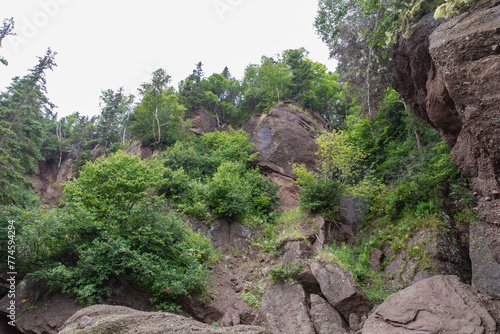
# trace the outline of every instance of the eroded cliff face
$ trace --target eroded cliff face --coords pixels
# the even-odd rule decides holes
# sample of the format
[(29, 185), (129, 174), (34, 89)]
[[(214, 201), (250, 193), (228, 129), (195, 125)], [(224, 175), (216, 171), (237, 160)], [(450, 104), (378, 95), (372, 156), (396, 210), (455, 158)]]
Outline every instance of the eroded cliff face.
[(309, 170), (313, 170), (318, 160), (316, 153), (318, 148), (315, 142), (315, 131), (328, 130), (330, 125), (316, 113), (306, 113), (293, 104), (284, 103), (272, 109), (267, 114), (253, 115), (243, 126), (243, 130), (251, 135), (249, 139), (254, 145), (255, 149), (259, 154), (257, 163), (262, 173), (272, 181), (279, 185), (279, 196), (284, 208), (291, 208), (297, 206), (299, 186), (291, 184), (297, 177), (293, 172), (292, 163), (305, 164)]
[(482, 292), (500, 298), (500, 81), (500, 1), (493, 1), (445, 22), (434, 20), (429, 14), (412, 27), (409, 39), (401, 39), (395, 51), (394, 60), (396, 65), (395, 86), (405, 100), (410, 105), (413, 112), (439, 130), (445, 142), (453, 148), (451, 158), (469, 180), (478, 198), (477, 211), (481, 220), (471, 227), (470, 253), (473, 270), (473, 284)]

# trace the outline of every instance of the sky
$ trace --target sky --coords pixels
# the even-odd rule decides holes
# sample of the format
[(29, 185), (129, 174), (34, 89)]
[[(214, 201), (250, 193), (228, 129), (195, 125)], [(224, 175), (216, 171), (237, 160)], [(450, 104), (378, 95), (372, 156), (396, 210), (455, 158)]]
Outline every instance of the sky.
[(43, 56), (48, 47), (58, 53), (55, 60), (58, 66), (46, 75), (49, 100), (56, 105), (59, 116), (65, 116), (77, 111), (84, 115), (99, 115), (99, 98), (102, 90), (124, 88), (125, 92), (138, 96), (137, 89), (141, 83), (148, 81), (154, 69), (163, 68), (172, 76), (172, 85), (177, 88), (178, 83), (190, 74), (198, 61), (202, 61), (205, 76), (221, 72), (226, 65), (234, 77), (242, 80), (246, 66), (260, 63), (261, 55), (273, 56), (287, 49), (306, 48), (310, 53), (308, 58), (326, 65), (333, 72), (337, 63), (328, 59), (328, 49), (315, 32), (313, 25), (317, 9), (317, 0), (188, 0), (182, 1), (160, 0), (0, 0), (0, 19), (14, 17), (16, 36), (9, 36), (3, 40), (0, 55), (7, 59), (9, 66), (0, 66), (0, 88), (3, 92), (14, 76), (22, 76), (37, 63), (37, 57)]

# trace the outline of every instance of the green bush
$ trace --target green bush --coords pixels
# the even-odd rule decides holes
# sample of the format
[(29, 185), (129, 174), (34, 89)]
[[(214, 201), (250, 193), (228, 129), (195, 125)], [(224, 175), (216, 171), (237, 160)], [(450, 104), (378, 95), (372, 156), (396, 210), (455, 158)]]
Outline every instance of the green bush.
[(240, 219), (250, 210), (251, 196), (251, 188), (249, 184), (243, 176), (245, 168), (241, 163), (229, 162), (224, 162), (217, 170), (217, 171), (208, 183), (209, 190), (207, 200), (214, 213), (219, 216), (230, 219)]
[[(53, 288), (76, 295), (77, 301), (86, 304), (101, 302), (108, 292), (107, 284), (111, 278), (121, 276), (130, 277), (130, 283), (153, 295), (152, 303), (167, 305), (176, 301), (177, 297), (200, 294), (204, 289), (209, 275), (208, 267), (212, 250), (208, 238), (192, 231), (190, 227), (174, 214), (162, 214), (163, 203), (159, 202), (153, 205), (141, 204), (133, 209), (125, 227), (119, 232), (104, 226), (94, 234), (93, 238), (84, 238), (78, 234), (74, 235), (75, 240), (83, 240), (73, 246), (67, 257), (59, 257), (62, 242), (44, 243), (46, 267), (34, 273), (41, 278), (46, 279)], [(72, 226), (65, 226), (64, 222), (55, 222), (63, 226), (52, 237), (55, 241), (65, 237)], [(21, 238), (28, 238), (27, 233), (28, 229), (21, 233)], [(31, 270), (36, 269), (35, 263), (32, 263)]]

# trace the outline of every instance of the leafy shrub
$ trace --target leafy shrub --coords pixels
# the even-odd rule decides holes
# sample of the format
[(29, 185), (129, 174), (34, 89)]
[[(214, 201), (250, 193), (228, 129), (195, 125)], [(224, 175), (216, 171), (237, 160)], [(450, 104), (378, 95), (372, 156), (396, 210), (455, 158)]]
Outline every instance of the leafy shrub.
[(88, 162), (83, 168), (78, 179), (63, 184), (64, 192), (63, 202), (70, 205), (80, 205), (97, 219), (108, 218), (119, 224), (128, 218), (128, 214), (137, 202), (149, 195), (149, 189), (160, 185), (164, 170), (161, 161), (155, 158), (148, 160), (141, 160), (139, 156), (134, 156), (120, 151), (107, 157), (102, 157), (93, 162)]
[[(113, 277), (125, 276), (131, 278), (131, 283), (153, 294), (152, 301), (157, 304), (174, 302), (178, 297), (202, 293), (209, 275), (208, 265), (212, 250), (208, 238), (192, 231), (180, 218), (173, 214), (162, 214), (162, 202), (153, 205), (141, 204), (134, 208), (124, 229), (118, 232), (105, 226), (90, 239), (84, 239), (83, 243), (77, 244), (67, 258), (58, 257), (56, 244), (45, 244), (47, 266), (34, 273), (40, 277), (48, 280), (53, 288), (76, 295), (79, 302), (87, 304), (99, 302), (106, 297), (108, 281)], [(70, 227), (65, 226), (57, 237), (62, 238)]]
[(245, 214), (249, 212), (251, 199), (251, 189), (249, 183), (243, 178), (244, 168), (240, 163), (228, 162), (224, 162), (217, 170), (217, 171), (209, 182), (208, 202), (210, 207), (213, 208), (214, 213), (222, 217), (230, 219), (241, 219)]
[(248, 141), (248, 134), (240, 130), (236, 131), (231, 128), (226, 132), (217, 131), (203, 135), (198, 143), (178, 143), (171, 148), (167, 149), (162, 156), (166, 169), (163, 182), (158, 191), (173, 202), (174, 206), (190, 216), (201, 218), (205, 218), (210, 216), (209, 210), (217, 216), (224, 218), (245, 221), (267, 221), (272, 220), (272, 212), (279, 201), (277, 194), (277, 186), (260, 176), (258, 169), (249, 169), (249, 163), (256, 159), (256, 155), (253, 151), (253, 144)]

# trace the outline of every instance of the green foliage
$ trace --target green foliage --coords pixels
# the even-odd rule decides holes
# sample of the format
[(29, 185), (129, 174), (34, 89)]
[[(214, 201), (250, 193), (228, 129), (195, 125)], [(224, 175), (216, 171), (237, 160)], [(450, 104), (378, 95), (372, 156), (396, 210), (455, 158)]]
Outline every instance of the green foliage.
[(434, 17), (435, 19), (452, 17), (457, 15), (474, 3), (478, 0), (447, 0), (442, 4), (435, 10)]
[(253, 145), (248, 140), (248, 134), (241, 130), (236, 131), (229, 127), (228, 131), (221, 132), (217, 131), (203, 135), (197, 143), (177, 143), (162, 154), (162, 159), (167, 167), (162, 185), (159, 189), (160, 193), (171, 199), (176, 207), (189, 215), (199, 218), (206, 218), (210, 216), (209, 210), (218, 217), (243, 221), (249, 221), (248, 217), (260, 217), (253, 220), (268, 221), (272, 211), (278, 203), (277, 187), (267, 180), (260, 176), (258, 170), (249, 168), (249, 163), (256, 160), (256, 155), (253, 151)]
[(232, 219), (241, 220), (246, 213), (248, 212), (249, 208), (248, 204), (251, 199), (250, 186), (243, 177), (245, 167), (241, 164), (228, 161), (219, 166), (216, 172), (210, 180), (208, 184), (210, 190), (208, 194), (208, 204), (212, 207), (215, 214), (221, 217)]
[(149, 189), (160, 185), (164, 171), (161, 161), (155, 158), (146, 161), (137, 156), (130, 155), (120, 151), (107, 158), (103, 157), (86, 164), (83, 168), (78, 179), (64, 184), (64, 203), (76, 206), (81, 206), (96, 219), (104, 219), (108, 218), (119, 224), (127, 219), (128, 215), (134, 206), (149, 195)]
[[(106, 225), (100, 224), (92, 237), (86, 235), (85, 230), (75, 230), (73, 226), (62, 223), (65, 230), (55, 234), (60, 237), (65, 236), (68, 229), (73, 231), (73, 235), (81, 240), (72, 250), (68, 259), (46, 254), (49, 265), (34, 274), (49, 281), (53, 288), (76, 295), (79, 302), (87, 304), (95, 303), (106, 297), (107, 291), (106, 285), (112, 277), (130, 277), (131, 282), (140, 288), (153, 294), (152, 302), (160, 304), (165, 302), (172, 303), (177, 297), (201, 293), (208, 277), (207, 261), (212, 253), (208, 238), (194, 232), (174, 214), (166, 215), (161, 212), (161, 202), (151, 206), (143, 204), (132, 210), (126, 228), (119, 232)], [(23, 237), (32, 228), (28, 226), (26, 232), (22, 232)], [(51, 244), (44, 244), (51, 251)]]
[(378, 193), (383, 191), (384, 187), (380, 180), (362, 168), (366, 155), (350, 141), (348, 132), (334, 130), (330, 133), (324, 133), (317, 138), (316, 142), (319, 147), (317, 154), (321, 156), (321, 167), (318, 173), (308, 171), (304, 165), (294, 165), (293, 171), (298, 177), (296, 182), (302, 186), (299, 203), (303, 208), (335, 218), (337, 209), (341, 198), (347, 195), (369, 199), (373, 198)]
[(141, 103), (135, 108), (131, 115), (131, 131), (132, 135), (144, 144), (154, 147), (171, 145), (183, 137), (183, 128), (185, 125), (183, 119), (184, 113), (186, 109), (183, 105), (179, 104), (178, 97), (174, 92), (172, 87), (167, 86), (172, 78), (162, 69), (158, 69), (153, 74), (151, 82), (142, 84), (140, 89), (140, 93), (142, 97)]
[(396, 288), (388, 278), (386, 274), (382, 272), (377, 272), (373, 270), (369, 263), (370, 252), (373, 247), (377, 247), (377, 240), (375, 236), (370, 236), (361, 240), (353, 247), (343, 244), (339, 247), (334, 244), (331, 247), (323, 249), (318, 255), (321, 260), (327, 262), (333, 261), (346, 270), (363, 290), (370, 300), (376, 305), (380, 304), (390, 295), (396, 292)]
[(293, 281), (295, 275), (299, 274), (303, 270), (304, 266), (302, 263), (296, 263), (290, 262), (292, 263), (281, 263), (275, 266), (268, 270), (268, 274), (271, 278), (273, 284), (279, 281)]
[(249, 292), (248, 292), (243, 295), (243, 297), (244, 301), (248, 303), (248, 305), (253, 306), (257, 308), (260, 308), (261, 304), (261, 301), (253, 294)]
[(25, 175), (34, 172), (36, 163), (43, 159), (40, 151), (48, 122), (52, 114), (53, 106), (45, 96), (46, 88), (45, 72), (57, 65), (54, 61), (55, 53), (48, 49), (44, 57), (39, 57), (39, 62), (28, 74), (21, 78), (15, 77), (5, 93), (0, 94), (0, 204), (24, 204), (30, 200), (29, 191), (33, 188)]
[(293, 172), (300, 178), (298, 180), (303, 188), (299, 191), (300, 197), (299, 205), (304, 209), (309, 210), (314, 213), (321, 213), (330, 216), (335, 216), (337, 208), (341, 199), (345, 192), (345, 185), (340, 181), (324, 174), (319, 175), (313, 172), (308, 172), (304, 165), (299, 166), (294, 166)]

